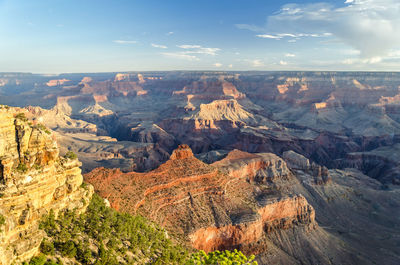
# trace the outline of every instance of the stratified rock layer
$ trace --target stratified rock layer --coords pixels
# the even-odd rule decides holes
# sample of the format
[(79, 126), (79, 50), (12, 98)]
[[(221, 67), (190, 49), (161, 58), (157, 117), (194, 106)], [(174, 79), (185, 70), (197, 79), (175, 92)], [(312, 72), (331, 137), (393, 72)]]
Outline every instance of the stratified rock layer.
[(206, 164), (194, 157), (191, 149), (186, 145), (181, 145), (172, 154), (169, 160), (158, 168), (147, 173), (123, 173), (117, 169), (109, 169), (99, 168), (86, 175), (85, 179), (94, 185), (96, 191), (109, 200), (112, 206), (122, 211), (133, 212), (138, 212), (150, 218), (182, 238), (196, 248), (208, 251), (237, 248), (255, 251), (247, 246), (260, 240), (268, 233), (276, 229), (286, 229), (301, 225), (311, 229), (316, 225), (314, 209), (307, 202), (303, 196), (294, 194), (282, 194), (277, 190), (271, 192), (271, 187), (277, 182), (292, 178), (291, 173), (282, 159), (272, 154), (255, 155), (235, 150), (224, 159), (211, 165)]
[(43, 237), (44, 232), (40, 230), (38, 225), (41, 218), (51, 210), (57, 213), (66, 209), (75, 209), (79, 212), (85, 210), (94, 189), (90, 186), (86, 189), (81, 188), (82, 178), (79, 161), (75, 159), (68, 159), (59, 157), (57, 145), (53, 139), (50, 131), (39, 125), (33, 125), (22, 115), (17, 113), (17, 109), (1, 108), (0, 113), (0, 215), (5, 218), (5, 224), (0, 227), (0, 264), (4, 265), (26, 260), (38, 253), (38, 249)]

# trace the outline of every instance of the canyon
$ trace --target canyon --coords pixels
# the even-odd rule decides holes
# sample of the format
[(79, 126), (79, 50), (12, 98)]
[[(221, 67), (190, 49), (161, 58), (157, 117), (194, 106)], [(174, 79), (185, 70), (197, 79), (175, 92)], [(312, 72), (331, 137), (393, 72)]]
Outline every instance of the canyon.
[[(398, 159), (400, 148), (400, 73), (372, 72), (176, 72), (139, 72), (80, 74), (62, 74), (55, 76), (15, 73), (1, 74), (0, 103), (19, 108), (1, 107), (16, 129), (20, 124), (14, 116), (21, 112), (34, 124), (42, 124), (50, 129), (50, 135), (43, 131), (43, 136), (58, 142), (57, 152), (48, 152), (36, 159), (30, 158), (25, 163), (34, 166), (36, 160), (59, 167), (57, 156), (73, 151), (82, 163), (85, 180), (118, 211), (142, 214), (163, 227), (187, 246), (208, 251), (227, 249), (238, 249), (248, 254), (256, 254), (259, 264), (398, 264), (400, 213), (400, 179)], [(9, 165), (10, 158), (2, 158), (2, 172), (8, 172), (20, 162)], [(79, 162), (67, 160), (71, 167), (78, 174)], [(16, 154), (25, 143), (14, 148)], [(4, 142), (18, 141), (10, 138)], [(30, 170), (28, 176), (36, 177)]]

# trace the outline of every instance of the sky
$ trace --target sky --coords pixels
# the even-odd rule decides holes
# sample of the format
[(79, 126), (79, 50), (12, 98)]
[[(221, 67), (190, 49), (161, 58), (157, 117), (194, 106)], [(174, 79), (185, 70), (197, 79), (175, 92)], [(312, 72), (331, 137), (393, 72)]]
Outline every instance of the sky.
[(328, 0), (323, 2), (308, 0), (195, 0), (95, 0), (0, 0), (0, 72), (21, 72), (44, 73), (141, 71), (176, 70), (230, 70), (234, 71), (253, 70), (313, 70), (354, 71), (400, 71), (400, 0)]

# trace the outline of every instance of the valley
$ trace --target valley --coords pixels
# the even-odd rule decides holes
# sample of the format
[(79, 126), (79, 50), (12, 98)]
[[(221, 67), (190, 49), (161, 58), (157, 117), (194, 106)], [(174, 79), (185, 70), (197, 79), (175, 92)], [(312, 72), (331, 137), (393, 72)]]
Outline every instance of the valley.
[[(42, 124), (51, 130), (52, 141), (57, 141), (61, 156), (74, 152), (82, 163), (83, 179), (94, 187), (94, 191), (109, 202), (111, 207), (118, 211), (142, 215), (164, 228), (178, 241), (189, 248), (208, 251), (237, 249), (248, 255), (255, 254), (259, 264), (398, 264), (400, 240), (400, 175), (398, 157), (400, 153), (400, 73), (382, 72), (209, 72), (174, 71), (170, 72), (141, 72), (81, 74), (63, 74), (52, 76), (19, 73), (0, 74), (0, 103), (7, 118), (12, 119), (20, 113), (34, 124)], [(7, 165), (6, 158), (0, 157), (1, 165)]]

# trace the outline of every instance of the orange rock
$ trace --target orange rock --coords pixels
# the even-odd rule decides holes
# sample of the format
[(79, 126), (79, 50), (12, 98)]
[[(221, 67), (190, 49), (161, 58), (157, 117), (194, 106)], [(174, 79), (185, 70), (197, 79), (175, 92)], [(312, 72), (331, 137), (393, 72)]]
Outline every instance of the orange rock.
[(109, 200), (111, 205), (119, 210), (133, 213), (138, 212), (163, 226), (168, 230), (185, 238), (186, 242), (196, 248), (208, 251), (248, 246), (263, 238), (268, 232), (277, 229), (287, 229), (298, 225), (315, 226), (314, 209), (309, 205), (304, 197), (295, 195), (289, 197), (281, 194), (277, 191), (271, 193), (271, 186), (276, 181), (284, 181), (291, 178), (291, 174), (283, 160), (272, 154), (251, 154), (234, 150), (224, 159), (211, 165), (202, 162), (193, 156), (192, 150), (186, 145), (180, 145), (172, 154), (169, 160), (153, 171), (142, 173), (131, 172), (123, 173), (117, 169), (98, 168), (85, 175), (86, 181), (93, 184), (96, 191)]

